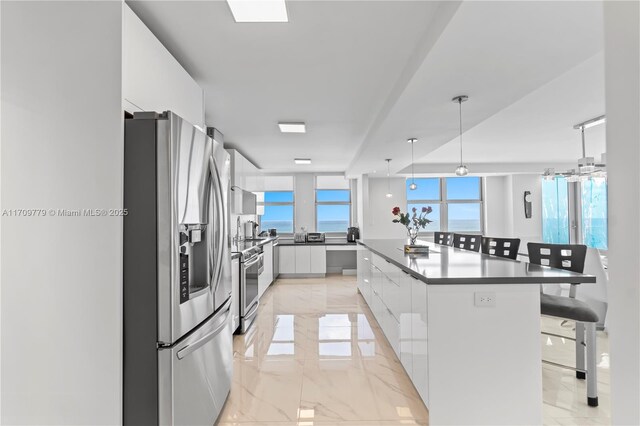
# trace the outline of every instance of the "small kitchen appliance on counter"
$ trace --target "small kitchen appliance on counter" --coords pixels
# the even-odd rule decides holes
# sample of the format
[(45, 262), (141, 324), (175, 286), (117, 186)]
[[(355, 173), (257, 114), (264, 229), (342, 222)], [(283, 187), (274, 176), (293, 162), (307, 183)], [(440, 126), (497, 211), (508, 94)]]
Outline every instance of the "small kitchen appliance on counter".
[(323, 233), (308, 233), (307, 236), (307, 242), (312, 243), (324, 243), (325, 241), (325, 234)]
[(347, 242), (355, 242), (360, 238), (359, 229), (358, 227), (349, 227), (347, 233)]
[(298, 232), (294, 233), (294, 242), (297, 243), (303, 243), (307, 242), (307, 233), (305, 228), (303, 227), (301, 230), (301, 232)]
[(253, 221), (249, 221), (244, 224), (245, 239), (250, 239), (255, 240), (258, 236), (258, 230), (259, 224)]

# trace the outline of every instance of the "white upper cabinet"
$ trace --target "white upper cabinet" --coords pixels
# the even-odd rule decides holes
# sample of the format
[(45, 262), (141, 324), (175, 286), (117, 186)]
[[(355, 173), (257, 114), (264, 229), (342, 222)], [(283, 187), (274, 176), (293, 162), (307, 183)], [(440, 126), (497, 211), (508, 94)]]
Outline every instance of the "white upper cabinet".
[(124, 3), (123, 41), (123, 75), (123, 108), (127, 111), (133, 113), (137, 111), (151, 111), (162, 112), (166, 110), (170, 110), (189, 122), (204, 128), (203, 90), (130, 8)]
[(264, 192), (264, 177), (260, 169), (258, 168), (246, 158), (237, 150), (233, 149), (228, 149), (231, 158), (232, 184), (250, 192)]

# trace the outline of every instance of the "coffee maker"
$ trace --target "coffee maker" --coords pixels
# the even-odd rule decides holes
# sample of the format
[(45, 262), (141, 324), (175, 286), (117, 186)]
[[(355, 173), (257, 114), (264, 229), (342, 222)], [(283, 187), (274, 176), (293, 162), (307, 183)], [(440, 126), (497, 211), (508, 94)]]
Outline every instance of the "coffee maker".
[(356, 242), (360, 237), (359, 232), (359, 228), (357, 227), (349, 227), (347, 233), (347, 242)]

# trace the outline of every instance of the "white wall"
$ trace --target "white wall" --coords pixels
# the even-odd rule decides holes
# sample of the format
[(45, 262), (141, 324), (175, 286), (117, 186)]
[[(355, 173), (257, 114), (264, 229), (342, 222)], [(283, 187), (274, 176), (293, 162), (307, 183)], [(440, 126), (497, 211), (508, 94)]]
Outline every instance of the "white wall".
[[(541, 177), (538, 173), (531, 175), (513, 175), (509, 176), (511, 197), (511, 218), (506, 221), (511, 226), (510, 235), (522, 239), (523, 243), (527, 241), (540, 241), (542, 238), (542, 222), (541, 218), (542, 214), (541, 193)], [(530, 191), (532, 200), (532, 218), (525, 218), (523, 197), (525, 191)]]
[(513, 213), (512, 198), (510, 194), (511, 188), (508, 176), (489, 176), (484, 179), (484, 186), (483, 191), (485, 211), (485, 225), (484, 234), (488, 236), (502, 237), (510, 236), (513, 226)]
[(294, 186), (295, 192), (294, 196), (295, 206), (295, 231), (299, 231), (301, 227), (306, 227), (308, 232), (315, 232), (316, 228), (315, 219), (315, 175), (312, 173), (299, 173), (294, 176)]
[(123, 84), (124, 107), (128, 112), (141, 111), (162, 111), (171, 110), (186, 120), (203, 128), (205, 127), (204, 108), (204, 94), (201, 88), (129, 7), (125, 4), (124, 11), (124, 33)]
[(605, 81), (607, 126), (609, 239), (609, 263), (610, 285), (608, 289), (609, 305), (608, 325), (610, 338), (611, 366), (612, 424), (640, 425), (640, 332), (640, 244), (640, 222), (638, 215), (640, 208), (640, 171), (637, 166), (640, 161), (640, 7), (638, 2), (605, 1), (604, 5), (605, 41)]
[[(526, 241), (542, 241), (542, 212), (541, 189), (541, 178), (539, 174), (518, 174), (504, 176), (491, 176), (485, 177), (484, 191), (485, 215), (485, 235), (500, 237), (512, 237), (521, 238), (523, 245), (526, 249)], [(524, 212), (524, 191), (530, 191), (532, 202), (532, 218), (526, 218)]]
[(406, 229), (403, 225), (391, 222), (394, 218), (391, 212), (396, 205), (405, 213), (407, 207), (406, 196), (406, 187), (405, 178), (390, 178), (392, 198), (387, 198), (388, 187), (386, 178), (370, 178), (368, 181), (369, 191), (368, 193), (369, 203), (363, 207), (369, 211), (364, 226), (367, 239), (373, 239), (407, 238), (407, 234)]
[[(122, 3), (117, 1), (70, 2), (1, 2), (2, 121), (1, 209), (48, 209), (121, 208), (123, 203), (122, 34)], [(121, 424), (122, 328), (122, 219), (118, 217), (53, 217), (49, 214), (45, 217), (2, 217), (1, 382), (2, 424)]]

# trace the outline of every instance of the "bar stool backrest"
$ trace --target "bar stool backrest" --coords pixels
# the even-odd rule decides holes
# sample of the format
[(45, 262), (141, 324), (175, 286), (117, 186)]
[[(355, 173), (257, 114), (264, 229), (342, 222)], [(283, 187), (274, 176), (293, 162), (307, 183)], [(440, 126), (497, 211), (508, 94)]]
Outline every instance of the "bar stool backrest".
[(533, 243), (531, 242), (527, 244), (530, 263), (581, 273), (584, 269), (587, 247), (583, 245), (557, 244)]
[(434, 232), (434, 242), (437, 244), (451, 246), (453, 243), (453, 233), (445, 232)]
[(516, 238), (506, 238), (486, 237), (482, 237), (481, 249), (482, 253), (505, 258), (516, 260), (518, 255), (518, 251), (520, 244), (520, 239)]
[(453, 245), (454, 247), (472, 251), (479, 252), (480, 248), (481, 237), (480, 235), (466, 234), (462, 234), (454, 233), (453, 238)]

